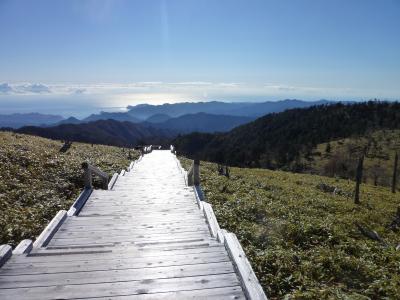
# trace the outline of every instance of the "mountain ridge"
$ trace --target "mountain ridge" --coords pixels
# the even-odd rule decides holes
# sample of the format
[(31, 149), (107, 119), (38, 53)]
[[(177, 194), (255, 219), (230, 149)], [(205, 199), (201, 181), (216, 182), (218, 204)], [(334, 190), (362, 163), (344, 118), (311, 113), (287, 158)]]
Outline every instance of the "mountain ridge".
[(173, 142), (180, 153), (205, 160), (228, 164), (241, 167), (249, 167), (280, 168), (293, 171), (300, 171), (303, 167), (298, 160), (301, 156), (307, 156), (317, 144), (323, 143), (335, 139), (345, 138), (349, 136), (363, 134), (369, 130), (382, 129), (400, 129), (400, 102), (385, 102), (371, 101), (354, 104), (342, 104), (342, 103), (293, 109), (267, 115), (247, 124), (235, 128), (227, 133), (209, 134), (193, 133), (176, 138)]

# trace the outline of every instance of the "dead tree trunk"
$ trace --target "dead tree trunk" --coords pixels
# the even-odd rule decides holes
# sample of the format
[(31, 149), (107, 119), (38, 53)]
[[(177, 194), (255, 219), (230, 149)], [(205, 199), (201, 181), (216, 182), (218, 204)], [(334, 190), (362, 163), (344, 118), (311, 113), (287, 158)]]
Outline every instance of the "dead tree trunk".
[(363, 167), (364, 157), (364, 153), (360, 158), (358, 163), (356, 177), (356, 181), (355, 194), (354, 203), (356, 204), (360, 204), (359, 194), (360, 186), (362, 179)]
[(396, 152), (395, 154), (394, 167), (392, 181), (392, 193), (395, 193), (396, 191), (397, 172), (398, 164), (398, 153)]

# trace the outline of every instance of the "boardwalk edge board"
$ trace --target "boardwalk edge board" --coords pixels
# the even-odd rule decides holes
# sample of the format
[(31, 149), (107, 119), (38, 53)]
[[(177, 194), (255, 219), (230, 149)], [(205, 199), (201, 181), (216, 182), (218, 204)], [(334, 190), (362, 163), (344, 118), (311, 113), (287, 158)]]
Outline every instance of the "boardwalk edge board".
[(84, 189), (80, 194), (68, 211), (68, 213), (67, 211), (68, 216), (72, 216), (77, 215), (82, 207), (83, 207), (87, 200), (90, 196), (93, 190), (94, 189)]
[(0, 245), (0, 267), (2, 267), (12, 255), (12, 247), (9, 245)]
[(114, 173), (114, 174), (111, 179), (108, 185), (108, 190), (112, 190), (117, 180), (119, 175), (117, 174), (119, 173)]
[(226, 232), (224, 229), (223, 233), (225, 242), (224, 243), (229, 255), (233, 261), (236, 268), (240, 276), (241, 281), (243, 285), (248, 298), (251, 299), (258, 300), (267, 299), (267, 298), (252, 268), (242, 248), (240, 243), (235, 234)]
[(18, 254), (16, 255), (23, 254), (29, 254), (33, 247), (33, 243), (32, 240), (28, 239), (24, 239), (26, 240), (21, 241), (13, 251), (12, 254)]
[(56, 232), (63, 223), (68, 216), (67, 211), (63, 210), (60, 210), (52, 220), (46, 227), (35, 241), (33, 244), (33, 248), (38, 248), (46, 246)]

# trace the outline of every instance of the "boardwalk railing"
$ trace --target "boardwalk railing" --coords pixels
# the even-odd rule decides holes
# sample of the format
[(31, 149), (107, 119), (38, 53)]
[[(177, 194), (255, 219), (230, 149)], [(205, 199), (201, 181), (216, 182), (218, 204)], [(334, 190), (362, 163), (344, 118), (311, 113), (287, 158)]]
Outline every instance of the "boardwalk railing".
[(109, 175), (108, 174), (93, 166), (86, 162), (84, 162), (83, 164), (82, 162), (82, 167), (84, 170), (84, 175), (85, 189), (92, 189), (93, 187), (92, 180), (93, 174), (99, 176), (102, 182), (102, 189), (103, 189), (107, 190), (108, 188)]
[(84, 189), (78, 197), (70, 208), (67, 213), (68, 216), (72, 216), (77, 215), (90, 196), (93, 190), (93, 174), (94, 174), (100, 177), (102, 181), (102, 189), (108, 190), (112, 189), (118, 177), (118, 173), (115, 173), (110, 180), (108, 174), (102, 171), (86, 162), (82, 163), (82, 167), (84, 170)]

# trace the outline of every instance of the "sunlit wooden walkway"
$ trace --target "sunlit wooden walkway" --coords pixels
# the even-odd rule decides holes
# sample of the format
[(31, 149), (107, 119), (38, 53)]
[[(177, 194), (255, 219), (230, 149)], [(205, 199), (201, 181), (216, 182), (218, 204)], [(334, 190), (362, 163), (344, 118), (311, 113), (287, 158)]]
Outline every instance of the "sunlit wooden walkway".
[(67, 216), (45, 247), (34, 247), (29, 254), (12, 255), (0, 270), (0, 300), (39, 299), (89, 299), (93, 298), (110, 299), (228, 299), (263, 298), (263, 296), (253, 297), (246, 290), (237, 266), (223, 241), (212, 236), (208, 217), (199, 206), (193, 187), (186, 186), (183, 173), (174, 155), (169, 151), (159, 150), (146, 155), (128, 172), (118, 178), (112, 190), (94, 190), (77, 216)]

